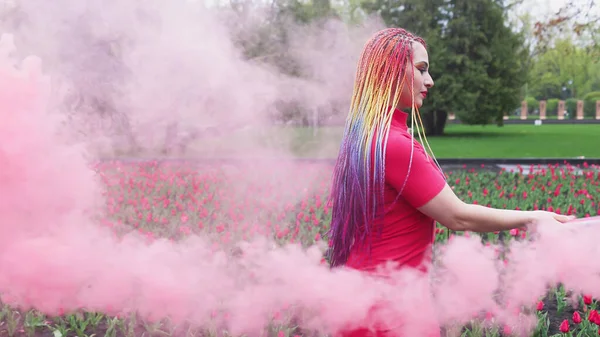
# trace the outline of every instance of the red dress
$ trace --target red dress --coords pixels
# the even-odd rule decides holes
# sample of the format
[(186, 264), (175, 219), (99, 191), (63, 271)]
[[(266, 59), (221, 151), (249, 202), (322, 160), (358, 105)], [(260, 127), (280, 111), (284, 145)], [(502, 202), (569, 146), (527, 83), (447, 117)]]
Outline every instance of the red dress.
[[(377, 267), (389, 261), (395, 262), (402, 266), (412, 267), (425, 272), (431, 259), (431, 250), (434, 239), (435, 227), (435, 221), (422, 213), (417, 209), (425, 204), (438, 194), (444, 187), (446, 183), (445, 177), (432, 160), (426, 156), (424, 148), (417, 141), (412, 139), (407, 126), (407, 114), (401, 111), (395, 110), (388, 138), (387, 151), (385, 155), (385, 180), (386, 184), (384, 193), (385, 213), (381, 232), (372, 231), (370, 255), (357, 243), (352, 248), (346, 267), (352, 268), (368, 272), (374, 272)], [(360, 329), (342, 333), (343, 337), (378, 337), (382, 336), (391, 337), (398, 337), (382, 331), (376, 333), (365, 329)], [(414, 143), (412, 159), (410, 164), (411, 150), (411, 143)], [(404, 185), (402, 193), (398, 194)]]

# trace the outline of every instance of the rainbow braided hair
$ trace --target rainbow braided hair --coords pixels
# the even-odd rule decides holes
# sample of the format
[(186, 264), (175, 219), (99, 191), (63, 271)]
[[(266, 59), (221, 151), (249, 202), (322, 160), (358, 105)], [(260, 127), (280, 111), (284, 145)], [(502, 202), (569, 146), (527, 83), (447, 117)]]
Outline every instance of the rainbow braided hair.
[[(405, 71), (405, 66), (413, 62), (412, 43), (416, 41), (426, 46), (422, 39), (401, 28), (388, 28), (378, 32), (366, 43), (358, 64), (352, 100), (337, 161), (334, 168), (332, 188), (329, 202), (332, 207), (332, 219), (329, 233), (330, 247), (329, 255), (331, 267), (346, 264), (352, 245), (356, 239), (363, 240), (369, 236), (371, 230), (369, 225), (373, 223), (378, 215), (383, 215), (384, 167), (384, 155), (387, 142), (386, 138), (392, 119), (392, 113), (395, 108), (405, 84), (409, 86), (412, 92), (413, 73)], [(415, 107), (412, 103), (412, 123), (415, 119)]]

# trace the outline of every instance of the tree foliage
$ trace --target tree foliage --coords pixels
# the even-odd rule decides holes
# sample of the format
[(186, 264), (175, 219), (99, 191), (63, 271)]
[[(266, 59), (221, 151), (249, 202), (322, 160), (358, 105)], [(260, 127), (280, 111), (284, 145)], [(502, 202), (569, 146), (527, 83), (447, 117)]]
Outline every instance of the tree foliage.
[(600, 18), (599, 11), (600, 3), (596, 0), (585, 0), (577, 2), (572, 0), (569, 0), (553, 15), (548, 18), (535, 21), (533, 29), (533, 34), (542, 50), (550, 48), (556, 36), (561, 36), (571, 38), (581, 38), (587, 40), (588, 43), (596, 47), (600, 46)]
[(430, 71), (435, 82), (435, 86), (422, 109), (428, 135), (442, 134), (448, 113), (455, 113), (463, 123), (474, 124), (502, 123), (504, 114), (518, 106), (521, 98), (521, 89), (526, 81), (528, 54), (522, 35), (514, 32), (506, 24), (505, 9), (501, 3), (493, 0), (474, 0), (470, 1), (454, 0), (376, 0), (365, 4), (366, 11), (379, 13), (388, 25), (404, 27), (424, 37), (428, 44), (431, 66)]
[(523, 38), (505, 25), (505, 18), (503, 10), (500, 4), (490, 0), (460, 1), (450, 1), (453, 12), (452, 18), (449, 22), (446, 37), (450, 53), (458, 56), (449, 66), (447, 71), (461, 80), (462, 97), (456, 97), (457, 101), (453, 106), (457, 115), (463, 123), (474, 124), (502, 123), (502, 118), (505, 113), (517, 107), (521, 99), (520, 94), (521, 87), (526, 83), (526, 66), (528, 54), (523, 47)]
[(571, 39), (560, 39), (555, 42), (553, 47), (536, 56), (531, 72), (528, 90), (528, 94), (538, 99), (556, 98), (565, 99), (572, 97), (577, 98), (583, 98), (587, 93), (600, 90), (600, 63), (592, 51), (593, 46), (582, 47), (575, 45)]

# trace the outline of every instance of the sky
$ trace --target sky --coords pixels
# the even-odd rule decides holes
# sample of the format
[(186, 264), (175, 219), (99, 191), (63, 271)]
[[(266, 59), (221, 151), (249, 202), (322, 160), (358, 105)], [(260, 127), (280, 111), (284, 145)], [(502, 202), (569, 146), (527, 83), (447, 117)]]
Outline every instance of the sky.
[[(558, 12), (561, 8), (566, 6), (568, 3), (572, 3), (579, 8), (584, 8), (589, 5), (592, 0), (524, 0), (522, 5), (518, 9), (519, 12), (527, 12), (544, 17), (550, 16)], [(592, 10), (596, 15), (600, 14), (600, 4), (596, 4), (592, 9)]]
[[(557, 11), (562, 7), (566, 5), (570, 0), (525, 0), (522, 7), (522, 10), (529, 10), (533, 13), (538, 13), (541, 15), (551, 14)], [(575, 2), (582, 3), (587, 0), (575, 0)]]
[[(523, 0), (523, 2), (517, 9), (518, 14), (528, 12), (544, 18), (547, 18), (555, 14), (563, 7), (570, 3), (572, 3), (579, 8), (584, 8), (590, 4), (593, 0)], [(218, 3), (228, 2), (225, 0), (188, 0), (191, 1), (202, 1), (209, 7), (213, 6)], [(600, 16), (600, 2), (594, 6), (592, 10), (596, 16)], [(330, 0), (334, 3), (342, 3), (347, 2), (350, 0)], [(262, 1), (270, 2), (270, 0), (264, 0)], [(308, 1), (310, 0), (303, 0)]]

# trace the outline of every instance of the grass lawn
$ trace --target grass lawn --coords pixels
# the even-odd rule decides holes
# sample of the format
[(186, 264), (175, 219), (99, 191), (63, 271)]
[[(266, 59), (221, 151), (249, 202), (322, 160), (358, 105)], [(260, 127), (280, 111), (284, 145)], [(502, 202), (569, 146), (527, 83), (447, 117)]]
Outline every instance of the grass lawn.
[(502, 158), (547, 157), (575, 157), (584, 156), (590, 158), (600, 158), (600, 124), (578, 125), (571, 124), (561, 125), (554, 124), (538, 126), (528, 125), (482, 126), (448, 125), (446, 129), (446, 136), (429, 138), (429, 143), (438, 158), (487, 158), (491, 157)]
[[(445, 136), (428, 138), (431, 147), (438, 158), (511, 158), (538, 157), (577, 157), (600, 158), (600, 124), (584, 125), (506, 125), (500, 128), (494, 125), (482, 126), (469, 126), (457, 124), (451, 124), (446, 127)], [(205, 156), (227, 157), (232, 155), (291, 154), (295, 156), (307, 158), (333, 158), (337, 154), (342, 134), (342, 127), (319, 128), (316, 132), (309, 128), (276, 128), (259, 131), (250, 129), (240, 131), (217, 138), (204, 139), (192, 146), (193, 152)]]

